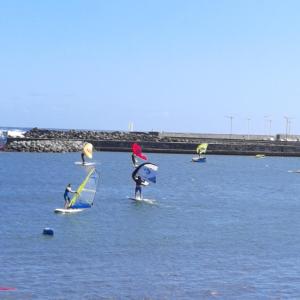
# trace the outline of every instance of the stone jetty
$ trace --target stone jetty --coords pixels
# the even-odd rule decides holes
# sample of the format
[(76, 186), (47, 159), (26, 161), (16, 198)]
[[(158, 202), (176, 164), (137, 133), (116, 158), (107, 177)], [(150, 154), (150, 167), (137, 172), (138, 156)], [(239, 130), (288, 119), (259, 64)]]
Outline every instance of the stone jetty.
[(300, 136), (286, 136), (278, 135), (274, 136), (252, 135), (233, 135), (211, 134), (183, 133), (157, 132), (156, 131), (144, 132), (106, 131), (78, 130), (50, 130), (34, 128), (25, 133), (23, 137), (8, 137), (3, 151), (28, 152), (80, 152), (84, 143), (89, 142), (93, 144), (96, 151), (131, 151), (131, 145), (135, 142), (141, 144), (144, 152), (171, 153), (179, 153), (194, 154), (196, 148), (199, 143), (209, 143), (207, 154), (249, 155), (263, 154), (273, 156), (300, 156)]

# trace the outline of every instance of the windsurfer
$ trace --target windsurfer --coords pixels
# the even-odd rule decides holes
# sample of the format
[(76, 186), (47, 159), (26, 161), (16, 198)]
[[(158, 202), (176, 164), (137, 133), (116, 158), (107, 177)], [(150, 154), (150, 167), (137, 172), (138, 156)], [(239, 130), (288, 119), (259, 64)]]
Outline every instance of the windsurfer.
[(64, 195), (65, 205), (64, 203), (64, 208), (67, 209), (69, 205), (70, 201), (69, 193), (76, 193), (76, 191), (73, 191), (71, 187), (71, 184), (68, 184), (65, 190)]
[(85, 162), (84, 156), (85, 156), (83, 152), (81, 154), (82, 163), (84, 166)]
[(132, 162), (134, 167), (137, 167), (138, 166), (138, 162), (134, 153), (132, 153)]
[(135, 198), (137, 198), (137, 194), (139, 193), (139, 198), (142, 199), (142, 186), (144, 182), (144, 180), (139, 176), (135, 177), (134, 178), (136, 184), (135, 191)]

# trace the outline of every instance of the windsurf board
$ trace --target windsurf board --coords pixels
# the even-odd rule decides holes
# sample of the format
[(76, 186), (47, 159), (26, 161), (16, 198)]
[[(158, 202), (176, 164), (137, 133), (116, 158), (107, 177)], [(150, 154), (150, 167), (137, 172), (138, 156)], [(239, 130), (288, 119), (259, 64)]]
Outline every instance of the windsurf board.
[(76, 160), (75, 165), (90, 166), (95, 165), (95, 162), (86, 162), (83, 164), (82, 162), (78, 161), (77, 162)]
[(63, 208), (58, 208), (54, 210), (55, 213), (68, 214), (76, 213), (81, 212), (85, 209), (77, 209), (71, 208), (67, 209)]
[(138, 197), (128, 197), (129, 200), (130, 198), (130, 200), (143, 203), (144, 201), (144, 203), (153, 204), (157, 204), (155, 199), (140, 198)]
[(298, 170), (290, 170), (287, 172), (292, 173), (300, 173), (300, 172), (299, 168)]
[(193, 157), (192, 160), (194, 162), (205, 162), (206, 161), (206, 157), (199, 157), (201, 158), (197, 157)]

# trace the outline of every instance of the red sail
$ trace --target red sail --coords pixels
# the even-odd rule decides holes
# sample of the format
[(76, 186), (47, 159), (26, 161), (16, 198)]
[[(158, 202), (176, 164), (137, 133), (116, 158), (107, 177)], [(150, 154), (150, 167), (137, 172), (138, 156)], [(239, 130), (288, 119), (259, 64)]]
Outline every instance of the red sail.
[(140, 158), (144, 160), (147, 160), (147, 157), (146, 156), (142, 154), (142, 150), (141, 146), (136, 143), (135, 143), (133, 144), (132, 145), (132, 150), (133, 154)]

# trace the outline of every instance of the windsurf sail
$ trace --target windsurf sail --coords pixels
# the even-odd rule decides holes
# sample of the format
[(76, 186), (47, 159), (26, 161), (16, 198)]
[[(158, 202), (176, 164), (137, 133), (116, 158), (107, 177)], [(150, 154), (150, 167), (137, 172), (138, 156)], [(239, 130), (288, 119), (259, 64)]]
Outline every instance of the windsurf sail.
[(92, 159), (93, 153), (93, 145), (90, 143), (85, 143), (83, 147), (83, 150), (82, 150), (85, 156), (86, 156), (90, 159)]
[(88, 208), (92, 206), (93, 204), (96, 193), (99, 176), (95, 168), (92, 168), (86, 177), (80, 185), (76, 191), (76, 192), (70, 202), (69, 207), (70, 208)]
[(132, 177), (135, 182), (135, 178), (138, 176), (139, 176), (144, 180), (146, 185), (150, 183), (148, 182), (156, 183), (156, 175), (158, 168), (158, 166), (149, 162), (147, 162), (140, 165), (133, 171), (132, 176)]
[(142, 153), (142, 149), (140, 145), (136, 143), (132, 144), (132, 151), (134, 155), (144, 160), (147, 160), (147, 156), (143, 155)]
[(196, 152), (200, 155), (205, 154), (208, 146), (208, 143), (201, 143), (203, 144), (199, 144), (197, 147)]

